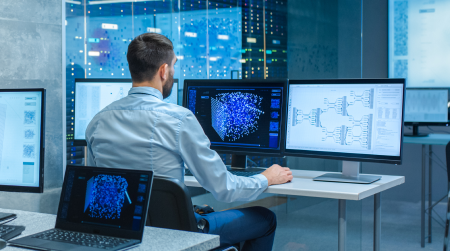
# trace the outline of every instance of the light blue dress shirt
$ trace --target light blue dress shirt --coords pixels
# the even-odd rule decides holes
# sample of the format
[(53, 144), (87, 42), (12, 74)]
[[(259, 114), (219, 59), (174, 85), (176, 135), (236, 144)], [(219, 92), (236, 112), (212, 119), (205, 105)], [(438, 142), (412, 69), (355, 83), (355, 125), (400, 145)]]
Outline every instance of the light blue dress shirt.
[(105, 108), (94, 117), (86, 129), (87, 153), (87, 165), (92, 166), (118, 168), (153, 170), (156, 176), (175, 178), (184, 182), (184, 167), (187, 166), (201, 185), (207, 190), (211, 192), (216, 199), (225, 202), (255, 200), (268, 186), (268, 182), (265, 176), (260, 174), (250, 177), (244, 177), (236, 176), (228, 172), (222, 160), (216, 152), (210, 149), (210, 142), (198, 121), (192, 112), (184, 107), (164, 102), (160, 91), (150, 87), (134, 87), (129, 91), (128, 96), (111, 104)]

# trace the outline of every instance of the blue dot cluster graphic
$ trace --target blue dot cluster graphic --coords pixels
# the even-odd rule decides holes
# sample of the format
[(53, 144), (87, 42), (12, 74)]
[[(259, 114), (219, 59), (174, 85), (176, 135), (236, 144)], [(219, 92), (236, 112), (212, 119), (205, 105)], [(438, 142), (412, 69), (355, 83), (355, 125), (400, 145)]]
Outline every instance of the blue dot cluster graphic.
[(36, 111), (24, 111), (24, 124), (28, 125), (31, 124), (36, 124)]
[(23, 147), (23, 158), (35, 158), (35, 146), (32, 144), (24, 144)]
[(235, 141), (244, 136), (255, 132), (258, 128), (258, 120), (260, 116), (265, 113), (261, 109), (262, 98), (263, 98), (255, 94), (238, 92), (233, 92), (231, 93), (224, 93), (218, 94), (215, 98), (211, 98), (211, 108), (212, 126), (221, 138), (223, 141), (227, 137), (229, 141)]
[(111, 219), (119, 219), (121, 216), (121, 211), (123, 207), (128, 186), (126, 179), (120, 176), (108, 175), (98, 175), (94, 177), (93, 182), (91, 187), (89, 205), (90, 212), (89, 216), (94, 218)]
[(27, 139), (33, 139), (35, 135), (34, 130), (32, 129), (28, 129), (24, 131), (24, 138)]

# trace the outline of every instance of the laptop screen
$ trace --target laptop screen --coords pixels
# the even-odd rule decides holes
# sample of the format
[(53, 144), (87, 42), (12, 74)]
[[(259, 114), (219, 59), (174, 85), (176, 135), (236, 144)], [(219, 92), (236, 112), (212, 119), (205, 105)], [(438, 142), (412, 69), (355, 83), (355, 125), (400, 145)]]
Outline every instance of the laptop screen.
[(125, 230), (128, 231), (142, 231), (146, 222), (146, 214), (148, 206), (152, 181), (152, 172), (120, 169), (72, 166), (68, 166), (62, 192), (58, 215), (58, 224), (73, 224), (91, 229), (109, 229), (115, 231)]

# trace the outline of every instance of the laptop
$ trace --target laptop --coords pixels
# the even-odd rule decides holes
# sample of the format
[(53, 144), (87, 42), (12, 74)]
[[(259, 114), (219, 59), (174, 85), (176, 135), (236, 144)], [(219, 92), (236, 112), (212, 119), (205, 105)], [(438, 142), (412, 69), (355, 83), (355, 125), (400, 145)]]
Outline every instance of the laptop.
[(58, 211), (55, 228), (11, 241), (11, 245), (42, 250), (122, 250), (131, 248), (141, 243), (145, 226), (153, 178), (153, 171), (148, 171), (80, 166), (74, 166), (68, 165), (66, 171)]

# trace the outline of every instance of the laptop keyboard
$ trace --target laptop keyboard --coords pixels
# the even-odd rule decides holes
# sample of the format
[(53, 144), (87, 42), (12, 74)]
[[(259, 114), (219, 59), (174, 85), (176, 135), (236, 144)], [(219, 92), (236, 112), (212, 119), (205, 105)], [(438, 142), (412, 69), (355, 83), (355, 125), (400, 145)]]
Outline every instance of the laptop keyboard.
[[(262, 171), (261, 172), (253, 171), (247, 171), (233, 170), (229, 170), (229, 172), (233, 174), (238, 176), (249, 177), (256, 175), (261, 173)], [(193, 176), (189, 169), (185, 169), (185, 176)]]
[(32, 237), (35, 238), (73, 244), (77, 245), (90, 247), (104, 249), (112, 249), (117, 247), (123, 244), (131, 242), (131, 240), (124, 239), (91, 234), (61, 230), (57, 229), (53, 229), (42, 233)]

